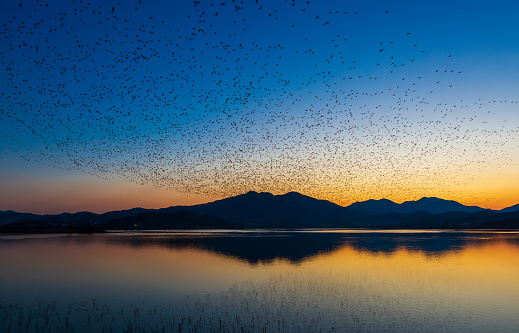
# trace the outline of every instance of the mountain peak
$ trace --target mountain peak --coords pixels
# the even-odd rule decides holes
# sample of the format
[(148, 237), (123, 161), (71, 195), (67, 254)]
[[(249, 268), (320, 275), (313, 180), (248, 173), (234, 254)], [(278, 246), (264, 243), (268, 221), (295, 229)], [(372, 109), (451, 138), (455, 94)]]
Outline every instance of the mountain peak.
[(245, 193), (230, 197), (223, 199), (220, 200), (227, 200), (235, 198), (251, 198), (266, 197), (270, 197), (274, 195), (268, 192), (257, 192), (252, 190)]
[(390, 200), (385, 198), (380, 198), (382, 199), (370, 199), (366, 201), (363, 202), (371, 202), (388, 203), (394, 203), (392, 204), (396, 203)]
[(362, 202), (357, 202), (349, 206), (349, 208), (371, 214), (378, 214), (393, 213), (408, 214), (422, 211), (432, 214), (439, 214), (453, 211), (464, 212), (474, 212), (482, 210), (482, 208), (474, 206), (466, 206), (455, 201), (451, 200), (447, 200), (435, 197), (423, 197), (415, 201), (406, 201), (401, 204), (398, 204), (386, 199), (374, 200), (373, 199)]
[(436, 197), (423, 197), (415, 201), (406, 201), (409, 202), (428, 202), (426, 201), (433, 202), (454, 202), (456, 201), (443, 199)]
[(294, 198), (301, 197), (308, 197), (300, 193), (293, 191), (290, 192), (288, 192), (285, 194), (279, 196), (288, 197)]
[(382, 198), (384, 199), (370, 199), (365, 201), (357, 202), (353, 203), (352, 205), (348, 206), (348, 208), (370, 214), (383, 214), (393, 212), (398, 208), (398, 204), (390, 200)]

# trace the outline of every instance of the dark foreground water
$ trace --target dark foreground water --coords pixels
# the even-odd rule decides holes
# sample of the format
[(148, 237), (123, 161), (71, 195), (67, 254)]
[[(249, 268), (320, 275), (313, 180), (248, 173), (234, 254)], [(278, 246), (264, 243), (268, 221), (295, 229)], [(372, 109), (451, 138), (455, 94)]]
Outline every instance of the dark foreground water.
[(352, 230), (282, 232), (236, 232), (223, 230), (208, 232), (156, 233), (116, 233), (93, 235), (0, 235), (0, 332), (316, 332), (516, 332), (519, 326), (519, 233), (493, 232), (413, 231), (375, 232)]

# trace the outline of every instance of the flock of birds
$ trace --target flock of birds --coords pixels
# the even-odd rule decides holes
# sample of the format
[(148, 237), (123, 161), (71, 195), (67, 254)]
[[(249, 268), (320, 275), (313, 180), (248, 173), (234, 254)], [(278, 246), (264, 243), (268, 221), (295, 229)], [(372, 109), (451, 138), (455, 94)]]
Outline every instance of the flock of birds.
[(253, 190), (282, 193), (294, 190), (320, 198), (335, 198), (336, 202), (347, 204), (353, 199), (386, 196), (397, 191), (408, 198), (435, 189), (454, 191), (468, 181), (482, 176), (491, 163), (512, 166), (518, 163), (510, 154), (518, 137), (517, 127), (494, 123), (497, 104), (510, 109), (518, 100), (463, 100), (456, 97), (456, 89), (463, 81), (463, 70), (459, 69), (454, 54), (435, 55), (436, 65), (431, 66), (430, 49), (422, 45), (413, 31), (394, 29), (368, 29), (378, 21), (392, 23), (392, 9), (374, 7), (367, 12), (342, 2), (235, 0), (174, 2), (163, 7), (159, 1), (138, 0), (118, 1), (77, 0), (62, 4), (46, 0), (33, 0), (9, 5), (8, 20), (0, 24), (0, 64), (2, 72), (0, 95), (1, 151), (67, 170), (78, 170), (107, 179), (119, 178), (138, 183), (148, 183), (186, 193), (224, 197)]

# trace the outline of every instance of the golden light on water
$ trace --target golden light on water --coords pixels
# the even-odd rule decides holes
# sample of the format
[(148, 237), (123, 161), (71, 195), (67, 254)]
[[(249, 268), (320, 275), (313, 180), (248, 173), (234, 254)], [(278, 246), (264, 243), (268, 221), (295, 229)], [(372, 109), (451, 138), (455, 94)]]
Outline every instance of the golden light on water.
[[(22, 236), (17, 240), (4, 239), (0, 244), (0, 266), (10, 268), (2, 272), (2, 280), (10, 289), (1, 289), (0, 306), (3, 301), (33, 305), (44, 299), (62, 306), (87, 304), (86, 314), (97, 314), (94, 303), (109, 306), (115, 319), (128, 322), (124, 314), (142, 313), (133, 325), (143, 322), (147, 324), (184, 318), (201, 318), (201, 323), (210, 327), (221, 320), (226, 325), (249, 325), (253, 313), (257, 327), (267, 327), (271, 330), (315, 330), (333, 327), (343, 330), (356, 330), (369, 332), (404, 331), (418, 327), (435, 332), (491, 329), (507, 331), (518, 324), (515, 310), (519, 305), (519, 247), (514, 233), (490, 233), (444, 234), (430, 231), (412, 235), (408, 230), (390, 234), (380, 232), (367, 235), (338, 231), (320, 240), (342, 241), (331, 247), (325, 241), (321, 252), (291, 259), (279, 249), (278, 254), (258, 261), (253, 248), (227, 246), (233, 237), (259, 237), (233, 234), (219, 239), (216, 234), (124, 234), (91, 236)], [(261, 238), (263, 244), (269, 244), (273, 239)]]

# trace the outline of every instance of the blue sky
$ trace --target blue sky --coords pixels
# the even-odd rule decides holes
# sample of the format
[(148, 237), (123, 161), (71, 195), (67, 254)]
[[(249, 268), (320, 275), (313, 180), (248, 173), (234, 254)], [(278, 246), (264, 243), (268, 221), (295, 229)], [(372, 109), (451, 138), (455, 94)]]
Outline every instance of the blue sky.
[[(432, 195), (488, 207), (501, 207), (517, 203), (519, 151), (518, 117), (519, 29), (519, 5), (508, 1), (441, 1), (427, 2), (405, 1), (177, 1), (141, 1), (31, 1), (3, 3), (0, 36), (2, 41), (0, 111), (0, 162), (2, 183), (0, 209), (46, 212), (89, 210), (102, 211), (140, 206), (155, 207), (202, 202), (252, 190), (279, 193), (296, 191), (345, 205), (360, 200), (385, 197), (399, 202)], [(84, 194), (74, 193), (74, 200), (63, 200), (86, 183), (90, 184)]]

